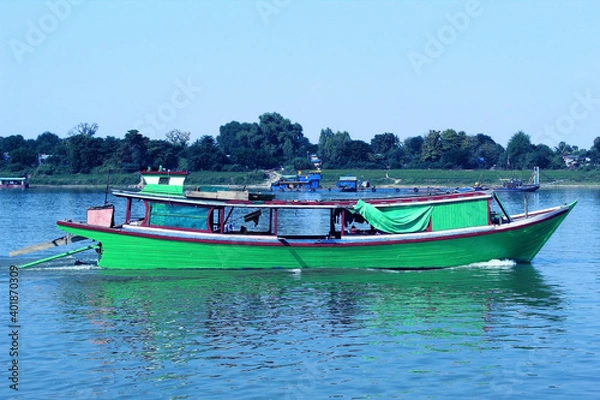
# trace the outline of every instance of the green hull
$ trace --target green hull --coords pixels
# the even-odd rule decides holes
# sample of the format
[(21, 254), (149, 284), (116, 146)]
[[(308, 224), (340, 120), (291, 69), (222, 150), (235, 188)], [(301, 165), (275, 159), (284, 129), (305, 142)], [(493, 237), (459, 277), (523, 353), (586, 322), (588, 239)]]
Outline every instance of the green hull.
[(394, 235), (395, 241), (385, 238), (362, 242), (354, 238), (341, 239), (318, 244), (310, 240), (278, 240), (274, 238), (254, 242), (250, 244), (235, 241), (214, 243), (172, 238), (154, 238), (146, 233), (142, 235), (115, 229), (101, 229), (70, 223), (59, 223), (60, 230), (87, 237), (101, 243), (102, 249), (99, 265), (106, 268), (125, 269), (201, 269), (284, 268), (288, 269), (305, 268), (397, 268), (408, 269), (449, 267), (489, 261), (495, 259), (508, 259), (520, 262), (530, 262), (535, 256), (573, 207), (573, 203), (549, 215), (532, 218), (532, 222), (514, 223), (503, 227), (450, 231), (438, 235), (424, 234), (418, 236), (404, 235)]

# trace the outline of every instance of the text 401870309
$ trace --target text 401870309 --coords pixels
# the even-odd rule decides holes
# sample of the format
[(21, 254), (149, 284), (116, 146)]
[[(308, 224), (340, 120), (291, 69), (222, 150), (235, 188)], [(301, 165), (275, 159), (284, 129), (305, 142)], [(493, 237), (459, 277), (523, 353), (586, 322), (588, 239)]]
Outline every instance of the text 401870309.
[(12, 265), (9, 272), (9, 306), (10, 322), (8, 326), (9, 330), (8, 336), (10, 337), (9, 355), (11, 358), (10, 365), (8, 369), (9, 373), (8, 379), (10, 382), (9, 387), (14, 390), (18, 390), (19, 376), (19, 367), (18, 363), (19, 347), (19, 330), (20, 328), (18, 316), (19, 308), (19, 292), (18, 294), (19, 284), (18, 269), (16, 266)]

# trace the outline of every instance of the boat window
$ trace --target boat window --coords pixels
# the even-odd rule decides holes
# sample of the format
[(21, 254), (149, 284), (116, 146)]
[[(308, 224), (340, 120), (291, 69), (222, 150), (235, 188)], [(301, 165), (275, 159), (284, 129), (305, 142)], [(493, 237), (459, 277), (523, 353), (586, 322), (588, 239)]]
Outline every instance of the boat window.
[(302, 236), (327, 236), (330, 232), (330, 226), (331, 214), (329, 209), (280, 209), (278, 212), (278, 222), (277, 233), (281, 236), (291, 236), (295, 235)]
[(455, 202), (443, 204), (435, 204), (432, 217), (432, 231), (438, 231), (448, 229), (454, 229), (478, 226), (484, 226), (488, 224), (488, 201), (485, 199), (467, 201)]
[(185, 206), (179, 206), (171, 204), (159, 203), (150, 203), (149, 224), (156, 226), (165, 226), (181, 228), (185, 228), (203, 230), (207, 230), (208, 226), (207, 222), (210, 209), (208, 208)]
[(258, 208), (231, 208), (222, 211), (225, 213), (223, 224), (223, 233), (236, 233), (262, 235), (271, 234), (272, 230), (272, 217), (269, 211)]

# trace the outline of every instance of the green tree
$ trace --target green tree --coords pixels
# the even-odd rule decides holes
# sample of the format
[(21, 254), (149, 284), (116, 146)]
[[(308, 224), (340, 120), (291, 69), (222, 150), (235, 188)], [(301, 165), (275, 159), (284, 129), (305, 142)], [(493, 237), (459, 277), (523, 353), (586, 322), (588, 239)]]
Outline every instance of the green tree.
[(594, 139), (592, 149), (596, 151), (600, 152), (600, 136)]
[(16, 149), (10, 152), (10, 158), (9, 169), (12, 171), (24, 171), (36, 166), (37, 162), (37, 154), (31, 147), (27, 146), (23, 146)]
[(524, 169), (533, 168), (533, 158), (534, 148), (530, 140), (530, 136), (521, 131), (519, 131), (511, 137), (508, 143), (506, 151), (506, 167), (509, 169)]
[(292, 167), (293, 169), (297, 171), (306, 170), (310, 170), (314, 168), (314, 166), (307, 157), (297, 157), (293, 160)]
[(461, 168), (473, 168), (476, 166), (470, 163), (471, 159), (470, 157), (471, 151), (470, 142), (465, 132), (463, 131), (457, 132), (451, 129), (447, 129), (441, 133), (441, 150), (442, 154), (440, 160), (441, 167), (448, 169)]
[(592, 165), (598, 165), (600, 162), (600, 136), (594, 139), (593, 144), (593, 145), (590, 150), (589, 156), (591, 160)]
[(414, 137), (407, 137), (403, 142), (403, 159), (402, 163), (404, 167), (411, 168), (420, 168), (421, 164), (422, 154), (422, 147), (425, 139), (421, 136), (416, 136)]
[(220, 133), (216, 139), (219, 147), (223, 153), (230, 156), (231, 162), (241, 168), (254, 168), (257, 160), (252, 160), (250, 154), (253, 152), (265, 151), (262, 147), (264, 141), (260, 131), (259, 125), (255, 123), (240, 123), (235, 120), (220, 127)]
[(103, 166), (107, 169), (117, 169), (121, 167), (121, 155), (120, 151), (122, 144), (122, 139), (117, 138), (112, 136), (107, 136), (104, 140), (101, 151), (102, 152)]
[(379, 167), (401, 168), (403, 163), (405, 152), (399, 138), (393, 133), (386, 132), (386, 133), (375, 135), (371, 141), (371, 149), (373, 153), (372, 161)]
[(548, 146), (544, 144), (533, 145), (533, 151), (530, 155), (529, 165), (534, 166), (538, 166), (542, 169), (559, 169), (564, 168), (564, 163), (562, 157), (559, 155)]
[(37, 153), (42, 154), (52, 155), (55, 149), (59, 144), (61, 140), (57, 135), (51, 132), (46, 131), (38, 136), (36, 140), (36, 149)]
[(371, 145), (361, 140), (351, 140), (345, 142), (343, 147), (344, 163), (339, 166), (349, 168), (369, 168), (375, 166), (372, 162), (372, 152)]
[(441, 132), (436, 130), (430, 130), (428, 134), (424, 138), (422, 146), (421, 155), (421, 159), (428, 167), (433, 168), (437, 168), (441, 159), (443, 153), (442, 144), (442, 139)]
[(232, 121), (220, 127), (220, 132), (217, 138), (217, 143), (224, 154), (231, 155), (231, 162), (242, 168), (270, 168), (286, 164), (291, 165), (297, 157), (306, 157), (306, 152), (312, 149), (310, 142), (304, 137), (301, 124), (293, 123), (279, 114), (274, 112), (259, 115), (259, 123), (243, 123)]
[(177, 147), (186, 148), (190, 140), (191, 133), (188, 131), (183, 132), (177, 129), (175, 129), (166, 133), (167, 142)]
[(18, 134), (19, 135), (13, 135), (3, 138), (0, 142), (0, 166), (7, 168), (12, 171), (25, 171), (37, 165), (37, 154), (35, 150), (35, 140), (25, 140), (23, 136)]
[(480, 168), (488, 169), (498, 165), (500, 157), (505, 151), (503, 147), (495, 142), (490, 136), (480, 133), (470, 138), (471, 155), (472, 159), (471, 164), (477, 165)]
[(203, 135), (200, 139), (195, 141), (188, 149), (189, 168), (194, 171), (201, 171), (210, 170), (217, 171), (221, 170), (226, 165), (230, 163), (226, 156), (221, 150), (214, 137), (207, 135)]
[(123, 169), (130, 172), (139, 171), (151, 166), (151, 161), (148, 155), (148, 147), (149, 139), (145, 137), (137, 130), (129, 130), (126, 134), (124, 139), (121, 144), (120, 153), (120, 157)]
[(575, 150), (572, 146), (563, 141), (561, 141), (555, 149), (555, 152), (560, 156), (567, 156), (573, 154)]
[(147, 157), (148, 163), (151, 168), (156, 170), (161, 167), (165, 169), (173, 170), (177, 170), (179, 165), (181, 149), (181, 144), (176, 144), (166, 140), (149, 140), (147, 143)]
[(238, 141), (237, 134), (243, 130), (247, 130), (237, 121), (233, 121), (221, 126), (219, 130), (219, 134), (217, 137), (217, 142), (222, 151), (227, 155), (231, 155), (238, 146)]
[(386, 133), (380, 134), (376, 134), (371, 140), (371, 148), (374, 153), (386, 155), (392, 152), (398, 148), (400, 143), (398, 137), (392, 133)]
[(96, 123), (89, 124), (87, 123), (80, 123), (74, 127), (70, 130), (69, 129), (68, 135), (71, 136), (82, 135), (90, 137), (94, 136), (98, 129), (98, 124)]
[(276, 165), (291, 163), (294, 158), (305, 154), (307, 148), (310, 144), (303, 134), (303, 129), (301, 125), (297, 123), (292, 123), (290, 120), (283, 117), (278, 113), (273, 112), (262, 114), (259, 118), (259, 124), (260, 132), (263, 136), (261, 148), (266, 149), (270, 156), (274, 161)]
[(44, 174), (49, 175), (65, 173), (72, 173), (69, 164), (69, 150), (68, 141), (62, 138), (59, 143), (54, 147), (50, 156), (44, 162), (36, 171), (36, 173)]
[(1, 142), (1, 147), (4, 152), (10, 152), (23, 147), (27, 147), (27, 142), (22, 135), (18, 134), (16, 135), (12, 135), (4, 138)]
[(345, 167), (347, 163), (347, 157), (345, 153), (346, 148), (346, 144), (350, 142), (351, 138), (347, 131), (334, 133), (330, 128), (321, 129), (321, 132), (319, 140), (318, 153), (323, 163), (323, 167), (332, 169)]
[(332, 151), (332, 147), (331, 149), (334, 133), (330, 128), (326, 128), (321, 130), (319, 138), (318, 147), (318, 152), (319, 156), (323, 163), (326, 168), (328, 167), (328, 163), (331, 157)]
[(103, 161), (101, 157), (102, 151), (102, 145), (103, 139), (99, 138), (94, 138), (90, 136), (82, 134), (78, 134), (70, 137), (67, 142), (68, 154), (68, 160), (72, 173), (90, 173), (93, 168), (101, 165)]
[[(275, 165), (276, 161), (274, 160), (269, 160), (267, 149), (263, 147), (264, 143), (264, 138), (260, 131), (259, 125), (255, 123), (244, 123), (239, 125), (241, 130), (237, 132), (235, 146), (231, 151), (231, 158), (232, 162), (242, 169), (253, 169), (257, 168), (265, 162), (268, 165), (270, 161)], [(254, 153), (256, 157), (251, 156)]]

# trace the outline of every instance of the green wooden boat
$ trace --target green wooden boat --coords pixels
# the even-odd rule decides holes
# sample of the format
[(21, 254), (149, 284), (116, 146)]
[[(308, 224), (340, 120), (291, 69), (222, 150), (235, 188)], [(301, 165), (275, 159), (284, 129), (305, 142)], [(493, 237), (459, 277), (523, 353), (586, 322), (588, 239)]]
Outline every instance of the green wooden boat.
[[(96, 241), (100, 267), (120, 269), (141, 269), (350, 268), (358, 269), (375, 268), (416, 269), (453, 267), (499, 259), (530, 263), (576, 203), (510, 216), (493, 192), (477, 191), (409, 197), (325, 200), (277, 200), (258, 201), (241, 198), (207, 198), (184, 190), (185, 172), (142, 172), (145, 184), (141, 191), (114, 191), (113, 195), (128, 200), (124, 223), (115, 224), (113, 205), (89, 208), (86, 222), (58, 221), (58, 227), (69, 234)], [(144, 214), (139, 218), (132, 217), (132, 204), (135, 200), (144, 203)]]

